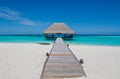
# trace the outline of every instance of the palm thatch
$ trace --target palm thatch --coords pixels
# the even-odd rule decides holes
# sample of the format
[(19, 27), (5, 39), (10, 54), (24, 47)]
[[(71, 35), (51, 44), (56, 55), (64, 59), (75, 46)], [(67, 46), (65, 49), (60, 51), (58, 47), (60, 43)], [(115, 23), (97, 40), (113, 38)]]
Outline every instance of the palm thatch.
[(44, 33), (45, 34), (55, 34), (59, 33), (60, 34), (72, 34), (76, 33), (65, 24), (63, 23), (55, 23), (49, 27)]

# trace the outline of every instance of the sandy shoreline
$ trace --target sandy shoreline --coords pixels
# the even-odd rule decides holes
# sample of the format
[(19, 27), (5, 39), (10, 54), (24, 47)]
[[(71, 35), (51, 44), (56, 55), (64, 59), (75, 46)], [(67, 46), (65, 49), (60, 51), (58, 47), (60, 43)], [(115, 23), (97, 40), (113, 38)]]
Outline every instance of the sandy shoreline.
[[(44, 62), (46, 58), (46, 52), (50, 52), (52, 45), (44, 45), (36, 44), (30, 43), (32, 44), (26, 43), (28, 44), (20, 43), (0, 43), (0, 79), (40, 79), (40, 76)], [(87, 76), (88, 77), (72, 78), (70, 79), (119, 79), (120, 77), (120, 73), (119, 69), (120, 65), (120, 46), (101, 46), (83, 45), (71, 45), (69, 46), (75, 55), (78, 59), (83, 58), (84, 60), (84, 65), (83, 65), (85, 72)]]

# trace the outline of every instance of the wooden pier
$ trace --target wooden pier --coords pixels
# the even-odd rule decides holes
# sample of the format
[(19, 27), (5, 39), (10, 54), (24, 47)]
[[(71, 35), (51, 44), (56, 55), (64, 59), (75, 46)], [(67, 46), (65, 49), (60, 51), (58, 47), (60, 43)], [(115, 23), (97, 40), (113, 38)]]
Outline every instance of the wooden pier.
[(52, 48), (50, 53), (44, 64), (44, 65), (41, 77), (40, 79), (54, 79), (65, 78), (78, 77), (85, 76), (85, 74), (81, 65), (78, 61), (77, 59), (69, 48), (66, 44), (62, 39), (63, 38), (57, 38), (53, 46), (53, 48)]

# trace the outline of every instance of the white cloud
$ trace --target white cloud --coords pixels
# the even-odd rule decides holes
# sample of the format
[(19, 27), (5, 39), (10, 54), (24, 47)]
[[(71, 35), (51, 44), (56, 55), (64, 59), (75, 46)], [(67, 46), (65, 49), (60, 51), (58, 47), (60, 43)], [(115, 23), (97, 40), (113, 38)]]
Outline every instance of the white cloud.
[(47, 22), (43, 23), (35, 22), (27, 18), (23, 17), (22, 17), (21, 13), (14, 11), (8, 8), (4, 7), (5, 8), (0, 8), (0, 18), (6, 19), (12, 21), (25, 25), (34, 26), (40, 26), (44, 24), (46, 25), (50, 24)]
[(11, 10), (8, 8), (0, 8), (0, 18), (11, 20), (18, 20), (22, 19), (19, 13)]
[(28, 25), (33, 26), (38, 24), (30, 20), (26, 19), (23, 20), (22, 19), (19, 23), (26, 25)]

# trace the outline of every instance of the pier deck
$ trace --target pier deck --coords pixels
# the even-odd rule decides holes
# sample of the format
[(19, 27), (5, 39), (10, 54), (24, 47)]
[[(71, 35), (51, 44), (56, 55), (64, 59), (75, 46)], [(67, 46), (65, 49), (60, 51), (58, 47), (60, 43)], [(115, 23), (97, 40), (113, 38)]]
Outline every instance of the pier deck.
[(82, 67), (80, 63), (79, 63), (77, 59), (69, 48), (66, 44), (62, 39), (63, 38), (57, 38), (54, 44), (52, 49), (51, 50), (50, 54), (47, 59), (44, 65), (41, 77), (41, 79), (53, 79), (64, 78), (79, 77), (84, 76), (84, 72)]

